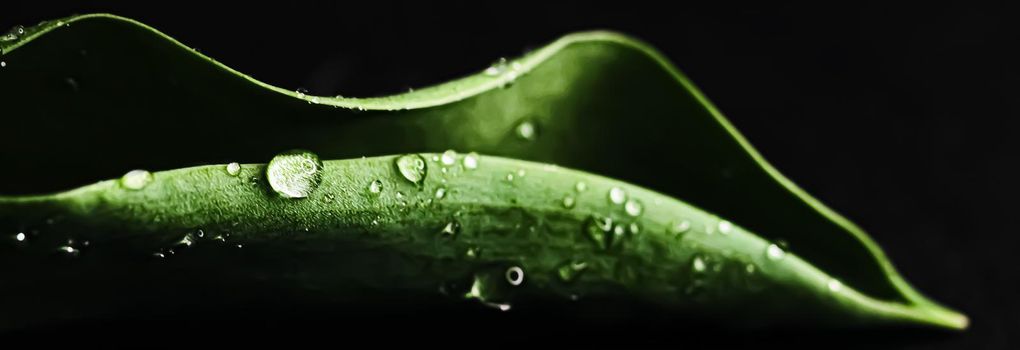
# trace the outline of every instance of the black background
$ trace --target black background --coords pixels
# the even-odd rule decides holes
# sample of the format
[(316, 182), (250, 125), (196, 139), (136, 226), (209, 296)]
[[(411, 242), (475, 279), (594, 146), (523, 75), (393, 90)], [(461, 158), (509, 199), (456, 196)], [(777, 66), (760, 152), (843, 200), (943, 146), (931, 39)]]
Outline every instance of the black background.
[[(1019, 68), (1017, 11), (1000, 5), (916, 6), (857, 3), (825, 7), (768, 4), (745, 7), (636, 3), (597, 5), (587, 3), (527, 4), (503, 2), (432, 4), (372, 0), (354, 4), (283, 1), (270, 4), (203, 5), (78, 2), (74, 4), (7, 2), (0, 10), (0, 28), (75, 14), (106, 11), (140, 20), (234, 68), (268, 83), (290, 89), (303, 88), (319, 95), (370, 96), (390, 94), (449, 80), (478, 71), (500, 56), (513, 57), (576, 30), (609, 29), (633, 35), (660, 49), (693, 80), (775, 166), (811, 193), (868, 230), (917, 289), (971, 316), (972, 328), (961, 334), (904, 331), (907, 335), (867, 332), (850, 335), (855, 344), (876, 347), (944, 348), (1015, 348), (1020, 324), (1017, 247), (1017, 142), (1016, 127)], [(682, 346), (694, 335), (660, 324), (644, 332), (632, 325), (621, 332), (607, 331), (605, 341), (661, 343)], [(751, 335), (745, 340), (770, 345), (801, 344), (827, 347), (845, 345), (846, 335), (801, 337), (796, 331), (771, 336)], [(450, 331), (417, 340), (454, 346), (499, 345), (459, 343), (456, 328), (473, 320), (440, 320), (450, 323)], [(244, 338), (245, 330), (226, 326), (226, 332)], [(547, 340), (569, 344), (573, 340), (550, 335)], [(165, 340), (183, 340), (167, 329)], [(110, 330), (95, 325), (97, 335)], [(513, 336), (496, 331), (494, 338)]]

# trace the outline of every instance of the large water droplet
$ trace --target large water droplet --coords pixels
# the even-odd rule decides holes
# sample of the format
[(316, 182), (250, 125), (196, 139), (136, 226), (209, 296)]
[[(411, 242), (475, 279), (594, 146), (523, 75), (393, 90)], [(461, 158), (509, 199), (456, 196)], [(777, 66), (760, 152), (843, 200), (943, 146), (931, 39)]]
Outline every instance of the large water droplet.
[(475, 170), (478, 166), (480, 156), (474, 152), (471, 152), (464, 157), (462, 161), (464, 168), (471, 170)]
[(456, 162), (457, 153), (453, 150), (446, 150), (440, 157), (441, 163), (447, 166), (451, 166), (455, 164)]
[(383, 189), (383, 185), (382, 181), (378, 180), (375, 180), (370, 183), (368, 188), (370, 192), (370, 193), (375, 194), (377, 195), (381, 193)]
[(120, 182), (121, 186), (130, 190), (141, 190), (154, 180), (153, 174), (145, 170), (132, 170), (121, 177)]
[(572, 261), (565, 264), (558, 269), (558, 275), (561, 280), (565, 282), (573, 282), (588, 267), (587, 263), (582, 261)]
[(638, 201), (634, 199), (626, 200), (625, 206), (625, 210), (628, 215), (635, 217), (639, 216), (643, 212), (643, 208), (642, 204)]
[(614, 187), (610, 189), (608, 196), (609, 200), (614, 204), (623, 204), (625, 201), (627, 196), (625, 191), (618, 187)]
[(523, 140), (528, 141), (533, 141), (537, 136), (537, 130), (535, 125), (532, 121), (528, 120), (524, 120), (518, 124), (515, 130), (518, 137)]
[(777, 261), (783, 259), (786, 254), (784, 250), (775, 244), (770, 244), (766, 249), (766, 256), (771, 260)]
[(505, 273), (505, 277), (508, 283), (509, 283), (513, 286), (518, 286), (522, 284), (524, 280), (524, 272), (522, 268), (514, 266), (507, 269)]
[(421, 186), (427, 175), (427, 166), (425, 160), (420, 155), (414, 154), (408, 154), (396, 158), (395, 164), (402, 177), (416, 186)]
[(239, 163), (235, 162), (232, 162), (226, 165), (226, 172), (231, 176), (236, 176), (240, 173), (241, 167)]
[(306, 198), (321, 184), (323, 173), (323, 164), (317, 155), (311, 152), (302, 150), (295, 150), (279, 154), (270, 161), (266, 169), (267, 180), (274, 191), (285, 198)]

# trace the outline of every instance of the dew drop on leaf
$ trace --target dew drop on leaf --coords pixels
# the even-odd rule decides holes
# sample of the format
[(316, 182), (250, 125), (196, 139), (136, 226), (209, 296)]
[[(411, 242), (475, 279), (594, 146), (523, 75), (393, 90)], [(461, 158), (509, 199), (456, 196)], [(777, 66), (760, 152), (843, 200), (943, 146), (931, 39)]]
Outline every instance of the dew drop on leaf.
[(625, 206), (625, 210), (628, 215), (635, 217), (639, 216), (643, 212), (643, 208), (642, 204), (638, 201), (634, 199), (626, 200)]
[(705, 262), (703, 258), (699, 256), (695, 256), (692, 260), (692, 271), (699, 273), (704, 272), (706, 271), (707, 267)]
[(435, 194), (435, 198), (438, 199), (443, 199), (445, 196), (447, 192), (447, 189), (444, 187), (440, 187), (436, 189)]
[(723, 234), (728, 234), (732, 231), (733, 227), (732, 223), (728, 221), (724, 220), (723, 220), (718, 223), (718, 231)]
[(588, 187), (586, 183), (582, 181), (580, 181), (575, 184), (575, 190), (578, 192), (582, 192), (586, 191)]
[(417, 186), (421, 186), (427, 174), (427, 166), (425, 160), (420, 155), (414, 154), (408, 154), (396, 158), (395, 165), (403, 178), (408, 181)]
[(452, 238), (456, 236), (460, 231), (461, 226), (459, 222), (455, 221), (450, 221), (445, 225), (441, 231), (441, 233), (444, 237), (448, 237)]
[(679, 237), (680, 236), (690, 230), (691, 226), (690, 221), (685, 219), (672, 223), (669, 228), (670, 233)]
[(233, 176), (237, 176), (240, 172), (241, 168), (239, 163), (235, 162), (232, 162), (226, 165), (226, 171), (228, 175)]
[(603, 216), (597, 214), (593, 214), (584, 227), (583, 233), (596, 244), (597, 247), (601, 249), (607, 249), (610, 243), (613, 226), (613, 222), (612, 218)]
[(141, 190), (154, 180), (154, 176), (149, 171), (143, 170), (132, 170), (121, 177), (120, 182), (121, 186), (130, 190)]
[(563, 198), (562, 203), (563, 207), (567, 209), (572, 209), (575, 205), (575, 198), (572, 196), (568, 195)]
[(834, 293), (839, 292), (842, 288), (843, 286), (842, 282), (837, 279), (830, 279), (827, 284), (827, 287), (829, 291)]
[(25, 241), (26, 237), (26, 235), (22, 232), (20, 232), (15, 235), (15, 239), (20, 242), (21, 242)]
[(535, 140), (537, 136), (537, 132), (535, 124), (531, 120), (526, 120), (519, 123), (515, 129), (516, 131), (516, 135), (521, 139), (527, 141), (531, 141)]
[(274, 191), (281, 196), (287, 198), (306, 198), (321, 184), (323, 173), (323, 164), (317, 155), (311, 152), (302, 150), (294, 150), (279, 154), (272, 159), (267, 166), (266, 171), (267, 180)]
[(377, 195), (381, 193), (383, 189), (383, 185), (382, 181), (378, 180), (374, 180), (369, 184), (368, 188), (370, 193), (375, 194)]
[(476, 152), (471, 152), (465, 156), (462, 160), (463, 165), (465, 169), (473, 170), (477, 168), (479, 163), (479, 156)]
[(507, 269), (505, 273), (505, 277), (508, 283), (509, 283), (513, 286), (518, 286), (523, 283), (524, 279), (524, 273), (523, 269), (517, 266), (514, 266)]
[(786, 254), (784, 250), (775, 244), (770, 244), (766, 249), (766, 255), (768, 259), (776, 261), (780, 260), (784, 258)]
[(609, 200), (614, 204), (623, 204), (625, 201), (627, 196), (624, 190), (618, 187), (614, 187), (610, 189), (608, 196)]
[(447, 166), (451, 166), (455, 164), (456, 160), (457, 154), (454, 150), (446, 150), (440, 157), (440, 159), (441, 163)]

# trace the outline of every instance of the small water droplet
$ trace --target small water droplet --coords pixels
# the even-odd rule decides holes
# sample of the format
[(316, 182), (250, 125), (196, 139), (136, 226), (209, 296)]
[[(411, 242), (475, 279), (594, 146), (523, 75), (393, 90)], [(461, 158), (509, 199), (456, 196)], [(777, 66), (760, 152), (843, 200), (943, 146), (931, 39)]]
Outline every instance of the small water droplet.
[(745, 265), (745, 270), (746, 274), (751, 275), (755, 273), (756, 269), (755, 265), (749, 263)]
[(468, 258), (472, 259), (476, 259), (480, 257), (481, 253), (481, 248), (477, 247), (472, 247), (468, 248), (465, 254)]
[(200, 229), (199, 228), (196, 232), (196, 236), (199, 238), (203, 238), (205, 235), (205, 234), (204, 230)]
[(518, 286), (523, 283), (524, 279), (524, 272), (522, 268), (514, 266), (507, 269), (505, 273), (505, 278), (510, 284), (514, 286)]
[(441, 163), (447, 166), (451, 166), (455, 164), (456, 162), (457, 153), (453, 150), (447, 150), (440, 156)]
[(26, 235), (22, 232), (20, 232), (15, 235), (15, 239), (20, 242), (21, 242), (25, 241), (26, 237)]
[(373, 181), (369, 184), (368, 190), (369, 188), (370, 193), (375, 194), (377, 195), (381, 193), (383, 189), (383, 182), (378, 179)]
[(153, 174), (145, 170), (132, 170), (121, 177), (120, 184), (125, 188), (131, 190), (141, 190), (154, 180)]
[(0, 68), (5, 67), (7, 66), (5, 65), (7, 65), (5, 61), (0, 61)]
[(732, 223), (728, 221), (724, 220), (723, 220), (718, 223), (718, 231), (723, 234), (728, 234), (732, 231), (733, 227)]
[(605, 249), (609, 249), (611, 238), (612, 240), (611, 234), (613, 227), (613, 222), (612, 218), (603, 216), (597, 214), (593, 214), (584, 227), (584, 234), (595, 243), (598, 248)]
[(692, 269), (693, 271), (698, 273), (705, 272), (707, 268), (707, 266), (704, 260), (704, 259), (699, 256), (695, 256), (692, 261)]
[(269, 163), (266, 168), (267, 179), (272, 189), (281, 196), (287, 198), (306, 198), (321, 184), (323, 173), (323, 164), (317, 155), (311, 152), (303, 150), (293, 150), (276, 155)]
[(58, 248), (58, 251), (67, 256), (74, 257), (76, 257), (80, 255), (80, 250), (77, 249), (69, 245), (65, 245)]
[(241, 168), (240, 164), (236, 162), (232, 162), (226, 165), (226, 172), (231, 176), (238, 176), (240, 172)]
[(766, 249), (766, 253), (767, 257), (771, 260), (777, 261), (783, 259), (786, 254), (784, 250), (775, 244), (770, 244)]
[(451, 238), (456, 237), (459, 232), (460, 232), (461, 226), (458, 221), (450, 221), (445, 225), (441, 231), (441, 234), (445, 237), (449, 237)]
[(842, 289), (843, 285), (838, 279), (832, 279), (828, 280), (827, 287), (829, 291), (834, 293), (838, 292)]
[(194, 239), (191, 234), (187, 234), (179, 241), (178, 241), (177, 245), (182, 246), (189, 247), (193, 245), (194, 243)]
[(633, 222), (628, 225), (629, 233), (633, 235), (639, 234), (640, 232), (640, 226), (637, 222)]
[(625, 201), (627, 196), (625, 191), (618, 187), (614, 187), (610, 189), (608, 196), (609, 200), (614, 204), (623, 204)]
[(496, 62), (495, 62), (489, 67), (484, 71), (484, 74), (494, 77), (502, 74), (506, 71), (507, 67), (507, 61), (505, 58), (501, 58)]
[(587, 190), (588, 186), (585, 182), (581, 181), (580, 181), (575, 184), (575, 190), (578, 192), (583, 192)]
[(532, 121), (528, 120), (524, 120), (518, 124), (515, 130), (518, 137), (523, 140), (528, 141), (532, 141), (536, 139), (537, 133), (536, 126)]
[(524, 177), (526, 175), (526, 171), (522, 169), (520, 169), (516, 171), (517, 177)]
[(506, 176), (506, 181), (510, 182), (514, 181), (514, 179), (515, 177), (513, 173), (508, 173)]
[(564, 208), (570, 209), (574, 207), (575, 205), (575, 198), (572, 196), (568, 195), (563, 198), (562, 203)]
[(669, 230), (670, 233), (679, 237), (683, 234), (690, 230), (691, 224), (689, 220), (683, 220), (676, 222), (674, 222), (670, 225)]
[(296, 91), (295, 92), (298, 96), (299, 97), (303, 97), (309, 92), (307, 89), (303, 88), (298, 88), (294, 90)]
[(471, 170), (477, 169), (478, 165), (480, 156), (475, 152), (471, 152), (464, 157), (462, 161), (464, 168)]
[(636, 217), (642, 214), (643, 210), (643, 205), (638, 201), (634, 199), (626, 200), (625, 206), (625, 210), (627, 214), (631, 216)]
[(435, 198), (438, 199), (443, 199), (445, 196), (447, 191), (445, 187), (440, 187), (436, 189), (435, 194)]
[(577, 279), (580, 274), (588, 268), (587, 263), (582, 261), (572, 261), (561, 266), (558, 270), (558, 275), (561, 280), (565, 282), (572, 282)]
[(420, 187), (427, 176), (427, 168), (425, 160), (420, 155), (414, 154), (406, 154), (395, 159), (395, 164), (402, 177), (413, 184)]

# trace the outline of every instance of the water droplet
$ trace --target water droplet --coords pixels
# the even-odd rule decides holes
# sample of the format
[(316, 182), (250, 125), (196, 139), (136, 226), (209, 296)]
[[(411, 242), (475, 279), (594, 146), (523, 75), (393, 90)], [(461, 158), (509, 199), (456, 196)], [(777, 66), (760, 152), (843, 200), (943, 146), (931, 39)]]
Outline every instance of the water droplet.
[(456, 221), (449, 221), (444, 227), (441, 231), (442, 236), (453, 238), (459, 233), (461, 228), (460, 224)]
[(588, 186), (585, 182), (581, 181), (580, 181), (575, 184), (575, 190), (578, 192), (583, 192), (587, 190)]
[(7, 65), (5, 61), (0, 61), (0, 67), (6, 67), (6, 65)]
[(199, 238), (203, 238), (205, 235), (205, 234), (204, 230), (200, 229), (199, 228), (196, 232), (196, 236)]
[(469, 248), (468, 248), (465, 254), (468, 258), (473, 259), (477, 259), (481, 254), (481, 248), (477, 247), (471, 247)]
[(732, 231), (733, 227), (732, 223), (728, 221), (724, 220), (723, 220), (718, 223), (718, 231), (723, 234), (728, 234)]
[(20, 25), (14, 27), (1, 37), (0, 35), (0, 41), (16, 41), (20, 39), (25, 33), (24, 27)]
[(514, 179), (515, 177), (513, 173), (508, 173), (506, 176), (506, 181), (510, 182), (514, 181)]
[(612, 187), (609, 192), (608, 197), (611, 202), (615, 204), (623, 204), (626, 199), (626, 192), (622, 189), (618, 187)]
[(178, 241), (177, 245), (182, 246), (189, 247), (193, 245), (194, 243), (194, 239), (191, 234), (187, 234), (179, 241)]
[(121, 177), (120, 184), (125, 188), (131, 190), (140, 190), (150, 183), (154, 180), (153, 174), (145, 170), (132, 170)]
[(369, 184), (368, 190), (369, 188), (370, 193), (375, 194), (377, 195), (381, 193), (383, 189), (383, 182), (378, 179), (373, 181)]
[(267, 165), (266, 172), (267, 179), (272, 189), (284, 198), (306, 198), (321, 184), (323, 164), (317, 155), (311, 152), (302, 150), (293, 150), (276, 155)]
[(558, 275), (561, 280), (565, 282), (573, 282), (583, 271), (587, 269), (587, 263), (580, 261), (573, 261), (561, 266), (558, 270)]
[(307, 89), (303, 88), (297, 88), (295, 91), (295, 92), (298, 96), (299, 97), (303, 97), (309, 92)]
[(526, 175), (526, 171), (522, 169), (518, 169), (516, 173), (518, 177), (524, 177)]
[(632, 199), (626, 201), (625, 206), (625, 210), (628, 215), (635, 217), (640, 216), (643, 211), (643, 206), (639, 201)]
[(67, 256), (74, 257), (76, 257), (80, 255), (80, 250), (77, 249), (69, 245), (65, 245), (58, 248), (58, 251)]
[(842, 289), (843, 285), (838, 279), (832, 279), (828, 280), (827, 286), (828, 290), (833, 293), (838, 292)]
[(529, 120), (526, 120), (519, 123), (516, 128), (516, 132), (517, 136), (523, 140), (528, 141), (532, 141), (537, 137), (537, 132), (535, 124)]
[(574, 207), (575, 205), (575, 198), (569, 195), (568, 195), (563, 198), (562, 203), (564, 208), (570, 209)]
[(783, 259), (786, 254), (784, 250), (775, 244), (771, 244), (766, 248), (766, 253), (767, 257), (771, 260), (777, 261)]
[(636, 222), (634, 222), (628, 225), (629, 231), (629, 233), (633, 235), (641, 233), (640, 232), (640, 225)]
[(440, 187), (436, 189), (435, 194), (435, 198), (438, 199), (443, 199), (445, 196), (447, 191), (445, 187)]
[(695, 256), (692, 261), (692, 270), (695, 272), (699, 273), (704, 272), (707, 268), (707, 266), (704, 260), (699, 256)]
[(478, 168), (479, 158), (480, 158), (478, 154), (474, 152), (471, 152), (464, 157), (462, 161), (464, 168), (471, 170)]
[(592, 240), (596, 244), (598, 248), (604, 249), (608, 249), (611, 239), (611, 232), (613, 228), (613, 220), (609, 217), (602, 216), (597, 214), (593, 214), (584, 227), (584, 232), (588, 238)]
[(420, 155), (414, 154), (409, 154), (398, 157), (395, 161), (395, 164), (402, 177), (417, 186), (422, 186), (424, 180), (427, 174), (427, 168), (425, 160)]
[(226, 165), (226, 172), (231, 176), (236, 176), (240, 173), (241, 167), (238, 162), (232, 162)]
[(494, 77), (502, 74), (506, 71), (507, 67), (507, 61), (505, 58), (501, 58), (496, 62), (494, 63), (484, 71), (484, 74)]
[(514, 266), (507, 269), (505, 273), (505, 278), (510, 284), (514, 286), (518, 286), (523, 283), (524, 279), (524, 271), (520, 267)]
[(22, 232), (20, 232), (15, 235), (15, 239), (20, 242), (21, 242), (25, 241), (26, 237), (26, 235)]
[(455, 165), (457, 154), (454, 150), (448, 150), (441, 154), (440, 159), (443, 165), (450, 166)]
[(749, 263), (745, 265), (745, 272), (749, 275), (751, 275), (755, 273), (756, 269), (755, 265)]
[(690, 230), (691, 224), (689, 220), (681, 220), (670, 225), (669, 230), (673, 235), (680, 236)]

